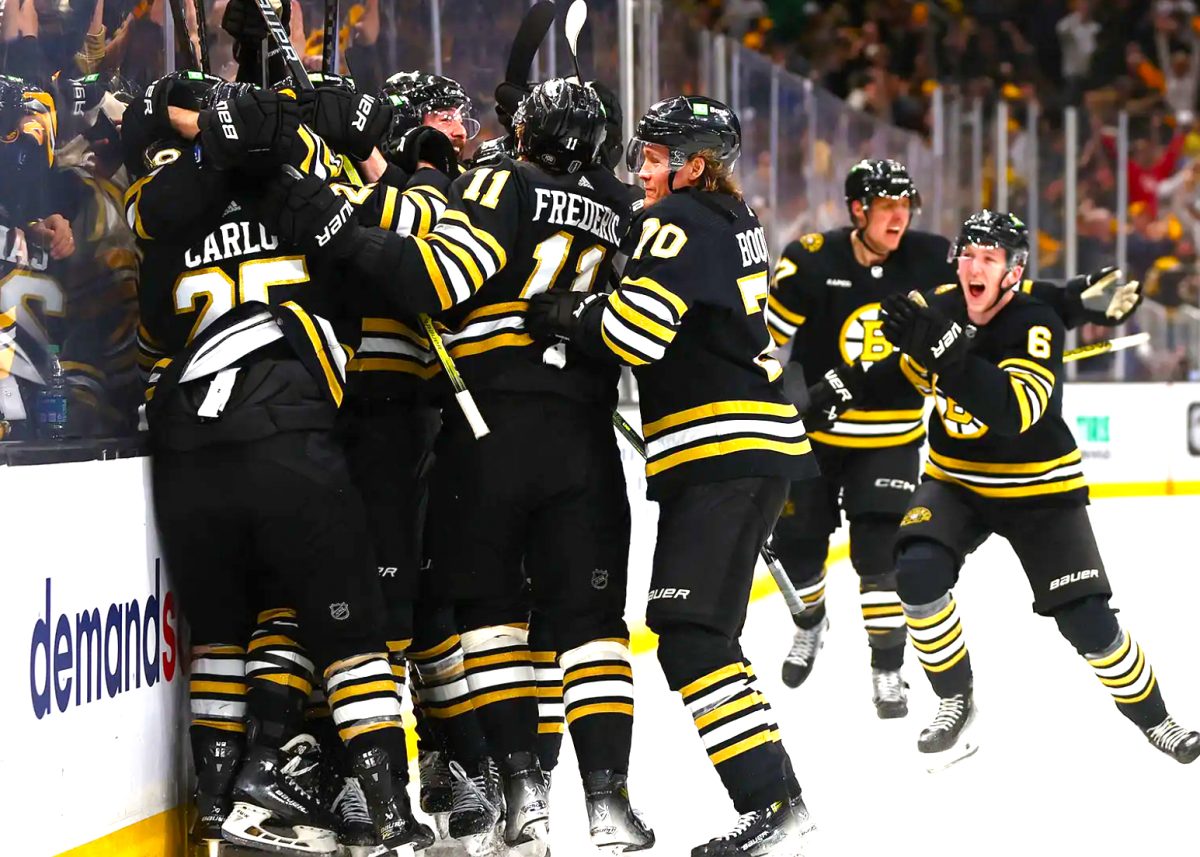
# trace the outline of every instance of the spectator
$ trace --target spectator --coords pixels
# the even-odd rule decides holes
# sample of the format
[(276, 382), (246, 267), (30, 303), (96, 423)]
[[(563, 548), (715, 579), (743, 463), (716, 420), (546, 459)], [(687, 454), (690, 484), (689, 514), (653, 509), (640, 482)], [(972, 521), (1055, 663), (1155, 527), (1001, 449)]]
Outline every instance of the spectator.
[(1056, 25), (1061, 51), (1061, 73), (1067, 85), (1070, 102), (1075, 102), (1090, 74), (1092, 59), (1097, 47), (1097, 37), (1101, 28), (1099, 23), (1092, 17), (1090, 0), (1073, 0), (1071, 13), (1061, 19)]
[[(1159, 66), (1163, 73), (1163, 85), (1167, 104), (1173, 110), (1177, 122), (1181, 125), (1190, 124), (1197, 105), (1197, 87), (1200, 80), (1200, 45), (1197, 41), (1195, 26), (1192, 20), (1185, 21), (1176, 15), (1159, 14), (1155, 16), (1155, 43)], [(1186, 44), (1186, 49), (1171, 50), (1171, 37), (1182, 38)]]

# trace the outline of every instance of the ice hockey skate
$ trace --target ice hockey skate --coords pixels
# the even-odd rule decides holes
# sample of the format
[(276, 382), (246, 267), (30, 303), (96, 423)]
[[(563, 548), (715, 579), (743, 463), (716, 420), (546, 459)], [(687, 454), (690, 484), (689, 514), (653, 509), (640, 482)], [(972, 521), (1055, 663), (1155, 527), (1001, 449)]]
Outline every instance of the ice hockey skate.
[(359, 781), (353, 777), (338, 778), (341, 784), (331, 802), (331, 809), (335, 816), (337, 827), (337, 840), (343, 851), (349, 857), (367, 857), (378, 844), (375, 828)]
[(872, 669), (873, 700), (879, 719), (892, 719), (905, 717), (908, 712), (907, 693), (908, 685), (903, 679), (899, 671)]
[(627, 784), (627, 775), (609, 770), (588, 772), (584, 782), (591, 841), (601, 854), (613, 856), (652, 848), (655, 843), (655, 834), (631, 807)]
[(453, 803), (453, 781), (445, 753), (437, 750), (419, 752), (418, 763), (420, 785), (419, 796), (420, 809), (433, 820), (437, 835), (441, 839), (447, 838), (449, 818)]
[(812, 628), (796, 628), (792, 645), (782, 664), (782, 679), (785, 685), (791, 688), (797, 688), (806, 681), (814, 667), (816, 658), (824, 643), (824, 635), (830, 625), (827, 617)]
[(405, 783), (393, 770), (386, 752), (379, 748), (372, 748), (353, 755), (350, 762), (351, 770), (361, 786), (367, 809), (374, 823), (379, 843), (366, 857), (409, 857), (433, 844), (434, 838), (432, 831), (413, 817)]
[(280, 749), (258, 746), (252, 748), (234, 783), (233, 794), (233, 809), (222, 825), (224, 839), (235, 844), (275, 853), (294, 855), (332, 854), (337, 852), (334, 818), (323, 805), (318, 795), (319, 757), (317, 745), (311, 736), (302, 734), (295, 737)]
[(201, 758), (197, 760), (198, 772), (193, 821), (190, 830), (189, 839), (194, 857), (217, 857), (223, 842), (222, 825), (232, 808), (230, 796), (233, 782), (242, 758), (244, 740), (242, 736), (232, 735), (207, 742), (198, 752)]
[(816, 828), (802, 799), (797, 796), (789, 802), (777, 802), (761, 809), (742, 814), (730, 832), (692, 849), (690, 857), (808, 857), (812, 852), (806, 850), (806, 845), (811, 845)]
[(1200, 757), (1200, 732), (1187, 730), (1175, 722), (1173, 718), (1169, 716), (1160, 723), (1144, 732), (1146, 737), (1154, 747), (1182, 764), (1189, 764)]
[(970, 691), (941, 699), (937, 713), (930, 725), (923, 729), (918, 738), (918, 749), (923, 755), (923, 761), (928, 771), (934, 773), (945, 769), (975, 754), (979, 745), (971, 733), (977, 711)]
[(503, 852), (503, 842), (499, 825), (504, 810), (499, 773), (489, 759), (480, 760), (478, 769), (470, 772), (456, 761), (449, 762), (452, 792), (452, 807), (447, 816), (447, 838), (452, 840), (471, 857), (486, 857)]
[(548, 843), (549, 829), (548, 791), (543, 773), (535, 756), (527, 751), (513, 754), (503, 761), (501, 768), (505, 809), (504, 840), (510, 846), (533, 842)]

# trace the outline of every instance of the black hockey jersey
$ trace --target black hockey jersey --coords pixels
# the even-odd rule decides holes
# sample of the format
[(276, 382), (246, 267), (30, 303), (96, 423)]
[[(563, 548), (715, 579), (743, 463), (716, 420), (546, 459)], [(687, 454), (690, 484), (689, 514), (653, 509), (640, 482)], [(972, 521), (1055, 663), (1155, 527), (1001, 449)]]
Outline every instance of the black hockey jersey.
[(474, 391), (551, 392), (584, 401), (616, 405), (616, 370), (587, 358), (572, 347), (537, 345), (526, 331), (524, 321), (528, 298), (552, 288), (589, 292), (607, 282), (612, 261), (630, 222), (630, 190), (600, 166), (565, 175), (551, 174), (530, 163), (504, 158), (490, 166), (474, 169), (454, 181), (445, 213), (427, 239), (410, 237), (396, 257), (400, 268), (385, 286), (402, 311), (436, 313), (444, 342), (469, 387)]
[(670, 195), (644, 211), (632, 228), (637, 240), (618, 289), (587, 312), (580, 338), (590, 350), (635, 367), (647, 452), (648, 497), (659, 499), (680, 485), (752, 476), (784, 476), (795, 480), (817, 474), (817, 467), (797, 409), (784, 395), (779, 379), (783, 369), (771, 353), (774, 347), (765, 318), (771, 269), (763, 227), (747, 204), (728, 195), (689, 190)]
[[(363, 314), (359, 347), (347, 367), (350, 396), (411, 400), (421, 395), (426, 382), (441, 371), (441, 366), (417, 319), (399, 316), (392, 303), (379, 296), (363, 295), (359, 301)], [(446, 209), (450, 178), (433, 168), (422, 168), (411, 176), (403, 188), (382, 184), (375, 184), (360, 188), (338, 184), (332, 187), (356, 205), (360, 223), (379, 226), (402, 235), (428, 236)]]
[[(766, 314), (772, 337), (780, 345), (793, 341), (791, 360), (802, 364), (807, 382), (813, 383), (834, 366), (860, 361), (867, 367), (892, 355), (893, 347), (881, 334), (880, 308), (882, 299), (893, 293), (924, 289), (956, 279), (956, 268), (947, 261), (950, 243), (939, 235), (909, 230), (896, 251), (880, 264), (865, 268), (854, 256), (851, 241), (852, 228), (847, 227), (823, 233), (811, 233), (787, 245), (777, 267)], [(855, 448), (896, 446), (919, 441), (923, 435), (923, 401), (907, 384), (897, 383), (876, 392), (867, 406), (845, 411), (829, 429), (811, 434), (812, 439), (834, 446)]]
[[(1088, 493), (1082, 470), (1082, 458), (1070, 429), (1062, 417), (1064, 326), (1056, 310), (1020, 291), (986, 326), (975, 329), (969, 353), (961, 364), (934, 376), (905, 354), (900, 357), (900, 369), (918, 391), (934, 397), (936, 407), (929, 421), (929, 455), (925, 477), (957, 484), (982, 497), (1009, 502), (1048, 504), (1086, 504)], [(929, 303), (964, 324), (968, 324), (962, 293), (958, 286), (947, 286), (925, 293)]]

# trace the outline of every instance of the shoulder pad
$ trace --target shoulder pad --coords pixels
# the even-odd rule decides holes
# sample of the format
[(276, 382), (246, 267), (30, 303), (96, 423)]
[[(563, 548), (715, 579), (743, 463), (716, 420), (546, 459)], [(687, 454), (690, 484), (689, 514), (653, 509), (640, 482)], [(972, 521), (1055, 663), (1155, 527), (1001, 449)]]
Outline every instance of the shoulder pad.
[(935, 296), (947, 293), (960, 287), (957, 283), (949, 283), (937, 287), (934, 291)]
[(799, 243), (810, 253), (816, 253), (821, 250), (825, 242), (825, 238), (823, 234), (819, 233), (809, 233), (804, 235), (799, 239)]

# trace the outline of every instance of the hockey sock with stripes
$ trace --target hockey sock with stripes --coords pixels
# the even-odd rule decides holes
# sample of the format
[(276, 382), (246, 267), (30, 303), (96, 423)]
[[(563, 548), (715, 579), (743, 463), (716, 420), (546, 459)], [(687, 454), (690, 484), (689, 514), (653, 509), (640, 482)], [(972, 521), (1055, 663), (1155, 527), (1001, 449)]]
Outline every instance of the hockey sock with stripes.
[(486, 745), (478, 718), (471, 701), (463, 664), (463, 652), (459, 635), (453, 633), (431, 645), (420, 639), (415, 645), (425, 647), (409, 649), (408, 660), (412, 669), (412, 685), (421, 727), (419, 733), (424, 741), (427, 734), (432, 749), (443, 750), (466, 767), (470, 766), (487, 753)]
[(473, 705), (486, 736), (489, 748), (498, 759), (504, 759), (515, 752), (535, 752), (538, 718), (537, 692), (527, 629), (514, 625), (496, 625), (467, 631), (461, 635), (465, 674)]
[(559, 659), (563, 677), (563, 699), (566, 721), (570, 730), (580, 770), (584, 774), (593, 771), (607, 769), (628, 773), (634, 711), (633, 681), (630, 651), (626, 639), (599, 639), (562, 653)]
[(1127, 631), (1121, 629), (1110, 645), (1101, 650), (1084, 656), (1100, 681), (1112, 696), (1119, 711), (1143, 730), (1156, 726), (1166, 718), (1167, 712), (1154, 671), (1143, 650)]
[(304, 712), (314, 684), (314, 665), (305, 652), (295, 611), (286, 607), (261, 612), (248, 647), (246, 675), (249, 688), (248, 699), (250, 712), (259, 724), (258, 741), (276, 748), (281, 747), (304, 728)]
[(949, 592), (935, 601), (923, 604), (904, 604), (903, 608), (910, 638), (928, 678), (936, 694), (943, 698), (969, 692), (972, 685), (972, 675), (970, 659), (953, 595)]
[(897, 592), (894, 574), (860, 577), (860, 600), (864, 625), (872, 651), (871, 664), (873, 668), (887, 670), (899, 670), (903, 663), (906, 629), (904, 610)]

